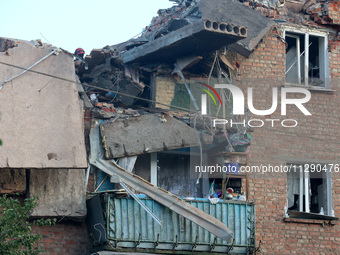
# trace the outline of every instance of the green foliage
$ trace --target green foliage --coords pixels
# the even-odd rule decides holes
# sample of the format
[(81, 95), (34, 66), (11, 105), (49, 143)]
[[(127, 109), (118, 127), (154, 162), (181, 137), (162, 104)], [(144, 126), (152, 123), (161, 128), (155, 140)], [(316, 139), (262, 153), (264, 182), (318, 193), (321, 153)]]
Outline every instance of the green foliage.
[(0, 255), (23, 255), (21, 254), (29, 255), (38, 254), (42, 251), (42, 247), (37, 244), (37, 241), (42, 237), (38, 234), (32, 234), (32, 225), (45, 226), (54, 224), (56, 220), (54, 219), (41, 219), (29, 222), (29, 215), (37, 204), (38, 197), (28, 198), (25, 199), (23, 205), (21, 204), (19, 200), (5, 195), (0, 197)]

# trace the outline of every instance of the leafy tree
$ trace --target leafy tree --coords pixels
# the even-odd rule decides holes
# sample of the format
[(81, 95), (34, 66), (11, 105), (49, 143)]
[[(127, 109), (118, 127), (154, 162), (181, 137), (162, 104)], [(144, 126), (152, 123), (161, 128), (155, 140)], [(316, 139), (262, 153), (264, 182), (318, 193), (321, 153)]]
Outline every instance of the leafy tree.
[(37, 204), (38, 197), (26, 198), (23, 204), (17, 199), (4, 195), (0, 197), (0, 255), (30, 255), (39, 254), (39, 252), (43, 251), (41, 246), (36, 243), (42, 237), (38, 234), (32, 234), (32, 225), (36, 225), (40, 226), (51, 225), (55, 223), (56, 219), (40, 219), (33, 221), (29, 221), (30, 214)]

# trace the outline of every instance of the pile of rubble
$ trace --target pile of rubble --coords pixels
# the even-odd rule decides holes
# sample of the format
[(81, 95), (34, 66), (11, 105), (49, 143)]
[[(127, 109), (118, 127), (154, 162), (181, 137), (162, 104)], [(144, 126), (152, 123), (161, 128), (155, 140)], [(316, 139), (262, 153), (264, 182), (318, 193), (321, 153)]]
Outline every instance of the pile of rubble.
[(91, 55), (85, 56), (85, 61), (87, 64), (87, 70), (83, 64), (79, 69), (78, 75), (88, 95), (95, 104), (99, 101), (109, 103), (116, 103), (120, 106), (124, 107), (133, 105), (138, 97), (142, 94), (146, 85), (140, 78), (138, 70), (130, 66), (122, 64), (122, 60), (110, 49), (103, 49), (101, 50), (92, 50)]
[(168, 9), (160, 9), (158, 12), (158, 16), (153, 18), (149, 26), (146, 27), (142, 34), (142, 37), (147, 38), (149, 42), (149, 40), (153, 40), (170, 32), (199, 19), (201, 16), (196, 5), (198, 1), (196, 0), (169, 0), (178, 4)]

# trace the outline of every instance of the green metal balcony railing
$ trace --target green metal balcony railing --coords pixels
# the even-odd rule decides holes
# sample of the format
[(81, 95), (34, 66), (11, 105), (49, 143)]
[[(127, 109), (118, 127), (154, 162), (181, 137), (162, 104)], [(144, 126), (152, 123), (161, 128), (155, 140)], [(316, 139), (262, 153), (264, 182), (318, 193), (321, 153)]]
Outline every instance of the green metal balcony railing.
[(212, 234), (206, 230), (155, 201), (144, 196), (139, 196), (142, 202), (147, 205), (162, 222), (162, 226), (158, 225), (134, 199), (130, 198), (117, 198), (112, 195), (107, 195), (105, 201), (106, 206), (107, 238), (111, 245), (116, 249), (121, 250), (146, 251), (150, 252), (154, 251), (167, 253), (179, 251), (191, 253), (198, 252), (227, 253), (227, 252), (241, 254), (252, 253), (255, 249), (255, 207), (253, 203), (240, 201), (234, 201), (220, 202), (216, 204), (211, 204), (208, 199), (197, 199), (187, 202), (192, 205), (211, 215), (226, 225), (233, 233), (233, 243), (228, 243)]

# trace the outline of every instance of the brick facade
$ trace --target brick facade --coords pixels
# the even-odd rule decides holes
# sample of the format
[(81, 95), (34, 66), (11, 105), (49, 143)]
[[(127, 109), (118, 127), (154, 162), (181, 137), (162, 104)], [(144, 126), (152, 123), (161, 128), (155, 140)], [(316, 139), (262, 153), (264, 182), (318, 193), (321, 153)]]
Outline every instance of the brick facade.
[[(312, 98), (305, 106), (311, 112), (313, 116), (305, 116), (294, 106), (287, 106), (287, 116), (281, 116), (280, 105), (274, 113), (269, 116), (257, 116), (253, 118), (265, 120), (270, 119), (294, 119), (298, 120), (298, 126), (294, 128), (282, 127), (278, 121), (273, 128), (268, 124), (251, 132), (252, 142), (250, 149), (249, 166), (265, 165), (278, 166), (296, 162), (326, 162), (340, 164), (339, 138), (340, 134), (340, 121), (339, 116), (340, 102), (339, 98), (340, 90), (340, 38), (339, 33), (330, 34), (328, 46), (330, 75), (332, 79), (330, 88), (335, 92), (311, 91)], [(290, 219), (285, 221), (283, 217), (285, 207), (287, 203), (287, 173), (250, 173), (249, 190), (248, 198), (255, 201), (256, 209), (256, 244), (261, 240), (261, 254), (268, 254), (339, 254), (340, 244), (340, 223), (331, 224), (322, 220), (304, 220)], [(286, 43), (281, 39), (282, 33), (278, 26), (268, 33), (248, 59), (232, 52), (236, 69), (232, 74), (233, 79), (247, 95), (247, 88), (252, 86), (254, 94), (253, 101), (255, 109), (268, 109), (272, 102), (272, 88), (277, 87), (279, 92), (285, 83), (286, 59)], [(53, 226), (34, 227), (34, 232), (42, 234), (42, 242), (47, 254), (89, 254), (91, 243), (85, 223), (67, 222), (62, 221)], [(329, 25), (334, 26), (340, 24), (339, 1), (330, 1), (323, 3), (319, 3), (305, 10), (310, 17), (314, 25)], [(176, 83), (183, 83), (178, 77), (170, 76), (159, 76), (155, 78), (155, 101), (161, 103), (154, 106), (169, 109), (168, 105), (174, 105), (173, 101), (176, 94)], [(332, 173), (332, 205), (336, 217), (340, 217), (340, 173)], [(84, 112), (84, 123), (87, 151), (89, 151), (89, 145), (88, 136), (93, 116), (87, 108)], [(256, 10), (271, 18), (281, 18), (285, 11), (284, 7), (280, 12), (257, 5)], [(88, 185), (88, 191), (94, 191), (95, 178), (91, 174)], [(2, 187), (0, 182), (0, 190), (6, 188), (6, 193), (13, 188)], [(188, 93), (183, 86), (183, 94)]]
[[(171, 105), (171, 103), (175, 94), (175, 85), (176, 79), (165, 76), (157, 76), (155, 80), (155, 100), (156, 102), (160, 102), (167, 105)], [(171, 107), (163, 106), (165, 105), (156, 104), (155, 107), (157, 107), (165, 109), (169, 109)]]
[[(277, 119), (281, 121), (285, 119), (294, 119), (298, 121), (298, 126), (294, 128), (281, 127), (280, 122), (275, 122), (275, 127), (271, 129), (270, 125), (255, 129), (251, 134), (252, 140), (249, 164), (251, 166), (267, 165), (276, 166), (283, 166), (293, 162), (326, 162), (339, 164), (340, 153), (338, 149), (339, 145), (336, 139), (340, 134), (338, 127), (340, 123), (338, 109), (340, 109), (339, 90), (340, 49), (338, 37), (331, 34), (329, 38), (329, 64), (331, 81), (329, 86), (334, 92), (311, 91), (311, 100), (304, 105), (311, 112), (312, 116), (305, 116), (296, 106), (287, 106), (287, 116), (281, 116), (281, 109), (280, 104), (274, 113), (266, 117), (257, 116), (253, 119)], [(283, 219), (284, 208), (287, 203), (287, 173), (263, 173), (251, 173), (249, 177), (249, 199), (254, 199), (256, 206), (256, 231), (257, 245), (261, 239), (261, 254), (308, 254), (335, 254), (339, 253), (340, 233), (340, 223), (330, 224), (322, 220)], [(229, 52), (229, 57), (234, 59), (240, 66), (232, 73), (232, 77), (247, 96), (247, 87), (252, 87), (254, 95), (253, 103), (255, 108), (261, 110), (270, 108), (272, 101), (272, 88), (277, 87), (280, 96), (281, 87), (285, 84), (286, 58), (286, 46), (281, 37), (283, 33), (278, 26), (268, 33), (249, 58)], [(161, 77), (157, 79), (156, 101), (169, 103), (174, 95), (172, 88), (174, 87), (173, 81), (167, 77)], [(336, 217), (340, 216), (340, 173), (332, 173), (332, 205)], [(289, 97), (299, 97), (295, 95), (289, 94)]]
[[(266, 127), (256, 129), (252, 134), (250, 165), (270, 165), (274, 166), (283, 165), (293, 161), (299, 161), (314, 162), (319, 160), (339, 164), (340, 153), (338, 149), (339, 144), (336, 138), (340, 136), (338, 127), (340, 123), (338, 110), (340, 105), (339, 96), (339, 56), (339, 43), (335, 41), (329, 54), (330, 74), (332, 79), (331, 88), (335, 90), (334, 94), (312, 91), (312, 97), (305, 107), (311, 111), (312, 116), (305, 116), (295, 107), (287, 108), (287, 117), (280, 116), (280, 108), (268, 118), (275, 119), (292, 118), (300, 122), (296, 128), (285, 128), (278, 125), (274, 128)], [(262, 240), (261, 250), (263, 254), (277, 253), (282, 254), (290, 253), (305, 254), (335, 254), (339, 253), (340, 233), (340, 225), (322, 225), (323, 221), (312, 221), (308, 220), (288, 223), (283, 221), (284, 206), (287, 202), (286, 173), (274, 173), (272, 174), (250, 174), (249, 193), (249, 198), (254, 199), (256, 206), (256, 227), (257, 241)], [(267, 35), (254, 53), (247, 59), (239, 57), (240, 67), (238, 71), (240, 75), (239, 80), (240, 86), (245, 90), (249, 85), (255, 89), (254, 105), (256, 109), (268, 109), (271, 105), (271, 88), (275, 86), (279, 88), (284, 84), (285, 70), (285, 44), (276, 36), (278, 32), (274, 31)], [(332, 173), (332, 199), (335, 216), (340, 216), (340, 173)]]
[(79, 255), (90, 254), (91, 243), (90, 241), (85, 223), (69, 222), (56, 223), (56, 224), (52, 226), (48, 226), (40, 227), (34, 226), (33, 232), (41, 234), (42, 238), (39, 243), (42, 245), (45, 252), (42, 254), (57, 255)]

